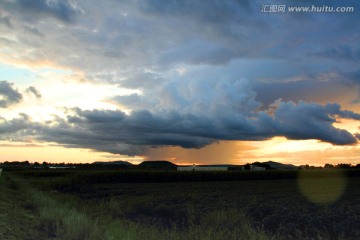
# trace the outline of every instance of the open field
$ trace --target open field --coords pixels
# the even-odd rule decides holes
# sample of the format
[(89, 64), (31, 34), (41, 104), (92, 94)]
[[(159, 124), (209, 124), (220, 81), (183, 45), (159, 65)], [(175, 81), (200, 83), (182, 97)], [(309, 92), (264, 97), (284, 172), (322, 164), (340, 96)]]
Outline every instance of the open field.
[(32, 171), (5, 172), (1, 178), (1, 216), (0, 235), (2, 239), (360, 239), (360, 180), (358, 171), (323, 170), (319, 171), (282, 171), (215, 173), (200, 173), (152, 172), (53, 170), (30, 170)]

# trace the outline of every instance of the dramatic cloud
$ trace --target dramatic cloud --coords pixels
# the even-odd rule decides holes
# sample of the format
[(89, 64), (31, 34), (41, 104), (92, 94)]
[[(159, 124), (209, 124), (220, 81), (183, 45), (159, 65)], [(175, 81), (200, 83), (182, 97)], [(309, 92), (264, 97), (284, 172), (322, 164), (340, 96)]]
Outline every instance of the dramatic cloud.
[[(5, 113), (6, 108), (22, 101), (22, 94), (9, 82), (0, 82), (0, 106), (5, 114), (0, 126), (8, 138), (11, 134), (28, 135), (38, 140), (58, 143), (65, 146), (132, 155), (144, 154), (149, 147), (178, 146), (185, 148), (199, 148), (222, 140), (265, 140), (279, 135), (291, 139), (316, 139), (338, 145), (355, 144), (357, 140), (353, 133), (333, 126), (342, 118), (360, 120), (358, 112), (360, 91), (359, 63), (360, 17), (359, 13), (262, 13), (261, 9), (266, 2), (257, 0), (235, 1), (140, 0), (128, 1), (101, 1), (101, 8), (95, 0), (38, 0), (6, 0), (0, 2), (0, 52), (0, 64), (18, 66), (30, 69), (20, 77), (11, 70), (4, 70), (10, 81), (20, 81), (25, 93), (36, 97), (37, 101), (29, 101), (27, 105), (37, 119), (47, 119), (47, 122), (31, 123), (31, 117), (12, 120)], [(69, 99), (56, 98), (47, 109), (51, 116), (33, 113), (38, 109), (45, 109), (46, 99), (50, 93), (50, 85), (64, 87), (64, 82), (100, 84), (107, 84), (111, 90), (101, 92), (101, 98), (94, 104), (94, 92), (83, 91), (80, 101), (75, 94), (66, 95)], [(340, 2), (320, 0), (315, 2), (308, 0), (299, 1), (277, 0), (272, 4), (283, 4), (287, 6), (338, 6)], [(64, 112), (55, 117), (50, 114), (58, 113), (59, 106), (73, 109), (73, 113)], [(340, 3), (344, 6), (355, 6), (359, 1), (351, 0)], [(31, 107), (41, 102), (42, 106)]]
[[(156, 115), (146, 110), (133, 112), (130, 116), (118, 111), (84, 111), (77, 109), (75, 114), (64, 121), (50, 127), (42, 126), (40, 139), (65, 145), (71, 147), (87, 148), (121, 154), (140, 155), (144, 153), (145, 147), (174, 146), (180, 146), (184, 148), (199, 148), (221, 140), (263, 140), (278, 136), (284, 136), (290, 139), (316, 139), (338, 145), (353, 144), (357, 142), (355, 136), (345, 130), (339, 129), (331, 126), (336, 120), (326, 111), (327, 107), (315, 104), (307, 104), (303, 102), (296, 104), (289, 102), (280, 104), (274, 115), (270, 116), (264, 112), (259, 112), (250, 118), (238, 114), (237, 119), (232, 120), (224, 116), (216, 118), (202, 117), (189, 114), (180, 114), (176, 112), (168, 112), (161, 115)], [(347, 116), (355, 113), (347, 112)]]
[(22, 96), (20, 92), (12, 86), (14, 85), (6, 81), (0, 81), (0, 108), (5, 108), (17, 103), (18, 103), (22, 100)]
[[(82, 70), (89, 81), (105, 81), (122, 85), (129, 85), (129, 80), (150, 72), (161, 74), (156, 79), (167, 79), (163, 76), (180, 65), (195, 66), (222, 66), (217, 69), (219, 75), (237, 68), (240, 75), (255, 80), (260, 80), (265, 77), (271, 81), (290, 78), (299, 73), (318, 74), (329, 69), (340, 69), (344, 72), (354, 71), (351, 63), (340, 65), (332, 56), (352, 57), (347, 61), (357, 61), (358, 52), (359, 26), (355, 24), (358, 14), (336, 14), (329, 25), (330, 15), (293, 13), (277, 14), (269, 14), (261, 13), (262, 1), (208, 1), (204, 3), (200, 1), (103, 1), (100, 9), (96, 1), (39, 1), (18, 0), (16, 1), (3, 1), (4, 13), (0, 15), (4, 25), (11, 23), (13, 30), (4, 29), (3, 41), (11, 41), (13, 54), (9, 54), (8, 58), (24, 59), (30, 62), (47, 60), (59, 65)], [(65, 26), (49, 21), (37, 21), (49, 17), (72, 23)], [(310, 5), (315, 3), (307, 1), (292, 3), (280, 0), (279, 3), (290, 5)], [(137, 89), (145, 86), (140, 81), (130, 85)], [(336, 5), (332, 2), (317, 1), (316, 4)], [(352, 6), (357, 1), (347, 1), (346, 5)], [(39, 44), (39, 37), (47, 39)], [(69, 21), (77, 15), (76, 22)], [(319, 58), (327, 60), (319, 64)], [(292, 29), (294, 25), (298, 26), (296, 30)]]
[(341, 106), (338, 104), (327, 104), (325, 107), (326, 110), (329, 114), (334, 115), (340, 116), (342, 118), (349, 119), (360, 120), (360, 114), (352, 112), (352, 111), (345, 110), (341, 110)]
[(177, 88), (166, 85), (154, 96), (138, 96), (139, 107), (148, 102), (154, 103), (147, 110), (141, 109), (134, 110), (129, 114), (120, 111), (100, 110), (88, 110), (74, 109), (73, 114), (69, 115), (67, 119), (59, 119), (48, 126), (42, 126), (39, 135), (41, 140), (59, 143), (69, 147), (87, 148), (121, 154), (140, 155), (149, 147), (178, 146), (185, 148), (200, 148), (215, 142), (226, 140), (265, 140), (277, 136), (283, 136), (289, 139), (315, 139), (337, 145), (356, 144), (356, 137), (347, 131), (333, 126), (338, 117), (359, 120), (360, 115), (351, 111), (341, 109), (340, 104), (328, 104), (324, 106), (314, 103), (308, 103), (301, 101), (297, 103), (277, 101), (266, 111), (259, 110), (262, 103), (255, 101), (256, 96), (248, 80), (242, 79), (235, 81), (221, 81), (215, 82), (207, 81), (208, 87), (201, 81), (186, 85), (176, 84)]
[[(354, 144), (357, 142), (355, 137), (347, 131), (333, 127), (332, 124), (336, 122), (336, 118), (332, 117), (333, 114), (344, 115), (348, 118), (357, 119), (359, 115), (350, 111), (341, 111), (338, 105), (329, 105), (323, 106), (316, 104), (308, 104), (304, 102), (300, 102), (296, 104), (289, 102), (280, 103), (274, 114), (275, 124), (280, 136), (284, 136), (290, 139), (315, 139), (339, 145)], [(336, 106), (336, 111), (335, 111), (334, 106)]]

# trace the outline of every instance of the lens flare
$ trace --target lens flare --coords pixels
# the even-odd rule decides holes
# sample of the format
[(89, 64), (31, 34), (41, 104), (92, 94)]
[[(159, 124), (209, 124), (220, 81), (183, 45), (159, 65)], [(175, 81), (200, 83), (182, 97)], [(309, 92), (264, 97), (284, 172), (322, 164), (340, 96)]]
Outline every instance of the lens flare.
[(329, 205), (335, 203), (343, 194), (346, 188), (347, 184), (347, 179), (343, 171), (339, 170), (335, 170), (320, 172), (314, 172), (310, 170), (303, 170), (299, 172), (297, 181), (298, 187), (302, 194), (310, 201), (316, 204), (323, 205)]

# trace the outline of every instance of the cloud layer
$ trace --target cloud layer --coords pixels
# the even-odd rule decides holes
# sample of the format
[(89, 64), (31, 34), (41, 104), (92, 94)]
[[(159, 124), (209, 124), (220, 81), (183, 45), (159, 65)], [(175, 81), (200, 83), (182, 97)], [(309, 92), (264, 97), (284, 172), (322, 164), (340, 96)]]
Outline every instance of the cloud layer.
[[(202, 93), (197, 88), (205, 83), (193, 83), (179, 88), (180, 84), (171, 85), (178, 87), (171, 89), (167, 84), (156, 96), (138, 96), (138, 103), (139, 109), (132, 105), (134, 109), (129, 115), (119, 110), (89, 110), (73, 109), (66, 119), (60, 118), (44, 124), (37, 124), (27, 125), (18, 119), (3, 123), (4, 129), (11, 127), (12, 131), (24, 131), (42, 141), (55, 142), (68, 147), (86, 148), (119, 154), (136, 155), (143, 155), (148, 147), (179, 146), (185, 148), (200, 148), (215, 142), (226, 140), (265, 140), (277, 136), (283, 136), (289, 139), (315, 139), (337, 145), (348, 145), (357, 143), (357, 137), (345, 130), (334, 127), (333, 124), (340, 118), (360, 120), (360, 114), (347, 110), (342, 110), (340, 104), (329, 104), (323, 105), (301, 101), (297, 103), (277, 101), (265, 110), (260, 110), (261, 103), (255, 100), (256, 94), (252, 89), (249, 81), (243, 79), (236, 81), (221, 81), (215, 82), (207, 81), (208, 88), (201, 87)], [(141, 107), (150, 102), (156, 107), (145, 110)]]
[[(113, 104), (112, 110), (104, 109), (85, 110), (75, 106), (62, 106), (62, 99), (51, 108), (65, 107), (61, 115), (51, 116), (51, 120), (34, 122), (31, 116), (22, 114), (17, 118), (6, 117), (6, 108), (14, 108), (23, 103), (25, 94), (33, 96), (42, 106), (46, 105), (47, 89), (27, 80), (28, 75), (20, 83), (24, 90), (18, 90), (13, 83), (17, 78), (10, 74), (8, 80), (0, 82), (0, 106), (1, 110), (0, 139), (24, 139), (28, 137), (42, 141), (53, 142), (69, 147), (84, 148), (120, 154), (143, 155), (149, 147), (178, 146), (185, 148), (199, 148), (224, 140), (264, 140), (277, 136), (283, 136), (289, 139), (315, 139), (337, 145), (357, 144), (356, 134), (333, 126), (343, 118), (359, 120), (360, 72), (360, 35), (359, 14), (321, 14), (299, 13), (269, 14), (260, 13), (264, 1), (179, 1), (175, 0), (163, 1), (103, 1), (100, 8), (97, 1), (14, 0), (0, 2), (0, 21), (0, 64), (27, 67), (31, 70), (41, 68), (45, 72), (65, 71), (58, 85), (60, 89), (64, 80), (78, 83), (107, 84), (114, 90), (103, 101)], [(275, 4), (311, 6), (314, 1), (279, 1)], [(315, 5), (336, 5), (340, 3), (320, 0)], [(125, 88), (137, 94), (116, 94)], [(342, 4), (351, 6), (358, 2), (351, 0)], [(55, 75), (43, 75), (49, 79)], [(95, 97), (89, 94), (89, 101)]]

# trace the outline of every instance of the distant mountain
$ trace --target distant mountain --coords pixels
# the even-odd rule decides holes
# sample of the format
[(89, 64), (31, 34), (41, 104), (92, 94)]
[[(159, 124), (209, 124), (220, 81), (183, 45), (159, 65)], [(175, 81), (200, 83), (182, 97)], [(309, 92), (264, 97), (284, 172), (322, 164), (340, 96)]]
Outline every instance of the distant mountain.
[(130, 167), (134, 165), (126, 161), (110, 161), (108, 162), (95, 162), (91, 164), (98, 165), (110, 165), (123, 166)]
[(297, 169), (298, 167), (294, 165), (290, 164), (284, 164), (272, 161), (267, 161), (269, 162), (263, 162), (263, 164), (267, 164), (268, 165), (273, 169), (289, 169), (287, 170), (293, 169)]
[(163, 160), (154, 160), (150, 161), (145, 161), (139, 164), (138, 166), (139, 168), (152, 169), (176, 169), (177, 167), (177, 165), (176, 165), (171, 162)]

